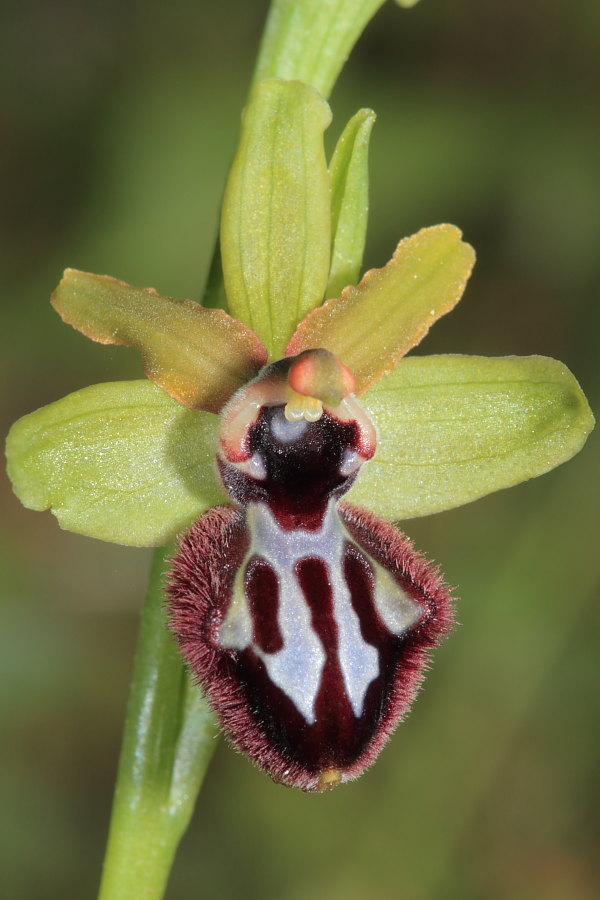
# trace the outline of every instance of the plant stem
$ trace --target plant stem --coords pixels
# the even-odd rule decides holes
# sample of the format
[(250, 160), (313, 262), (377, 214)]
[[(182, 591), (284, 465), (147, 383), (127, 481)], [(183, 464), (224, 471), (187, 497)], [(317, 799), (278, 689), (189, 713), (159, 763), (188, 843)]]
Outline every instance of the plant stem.
[(171, 547), (155, 551), (148, 590), (143, 610), (120, 760), (107, 849), (99, 898), (103, 900), (159, 900), (163, 895), (177, 845), (191, 817), (195, 800), (215, 745), (216, 727), (199, 689), (191, 684), (170, 633), (166, 627), (162, 584)]
[(315, 87), (323, 96), (327, 98), (354, 44), (374, 14), (383, 4), (384, 0), (273, 0), (267, 20), (254, 75), (254, 84), (265, 78), (279, 78), (303, 81)]

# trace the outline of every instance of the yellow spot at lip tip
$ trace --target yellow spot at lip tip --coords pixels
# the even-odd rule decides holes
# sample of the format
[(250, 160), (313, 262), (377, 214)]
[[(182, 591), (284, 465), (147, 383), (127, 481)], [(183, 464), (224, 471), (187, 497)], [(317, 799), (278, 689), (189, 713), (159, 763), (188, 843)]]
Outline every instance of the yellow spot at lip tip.
[(342, 774), (340, 770), (334, 769), (329, 769), (321, 772), (317, 785), (317, 791), (322, 792), (332, 789), (340, 784), (342, 780)]

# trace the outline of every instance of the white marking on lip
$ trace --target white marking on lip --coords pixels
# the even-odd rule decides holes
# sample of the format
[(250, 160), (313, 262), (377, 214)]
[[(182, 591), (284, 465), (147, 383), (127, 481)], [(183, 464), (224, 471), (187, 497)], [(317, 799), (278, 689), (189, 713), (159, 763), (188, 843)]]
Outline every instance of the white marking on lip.
[(349, 476), (361, 466), (365, 461), (364, 457), (361, 457), (359, 453), (349, 448), (347, 448), (344, 452), (341, 463), (339, 467), (339, 474), (345, 477)]
[(399, 636), (417, 623), (423, 614), (420, 605), (407, 594), (399, 588), (398, 584), (385, 568), (377, 565), (375, 571), (376, 586), (375, 591), (375, 604), (378, 612), (389, 631)]
[[(378, 649), (362, 637), (359, 617), (353, 607), (350, 592), (344, 576), (343, 559), (347, 543), (354, 544), (371, 565), (375, 578), (374, 602), (378, 612), (389, 631), (399, 635), (417, 622), (421, 615), (421, 607), (402, 590), (391, 575), (352, 540), (341, 521), (334, 500), (330, 500), (320, 529), (316, 531), (300, 529), (284, 532), (265, 503), (253, 502), (247, 507), (246, 521), (250, 536), (250, 549), (236, 576), (230, 606), (220, 629), (219, 640), (223, 647), (241, 650), (249, 646), (263, 662), (270, 678), (290, 699), (310, 726), (316, 719), (315, 706), (321, 683), (326, 656), (322, 642), (313, 628), (311, 612), (295, 573), (296, 563), (307, 557), (319, 558), (326, 564), (333, 601), (333, 614), (338, 630), (337, 653), (347, 695), (356, 718), (362, 715), (366, 693), (370, 684), (380, 674)], [(276, 573), (279, 585), (278, 623), (283, 642), (283, 648), (275, 653), (266, 653), (252, 641), (252, 620), (244, 590), (245, 568), (252, 555), (264, 559)]]
[(240, 462), (232, 463), (236, 468), (251, 477), (257, 480), (266, 480), (267, 472), (263, 456), (256, 450), (248, 459)]
[(308, 424), (307, 420), (303, 417), (296, 420), (287, 419), (281, 409), (274, 414), (271, 420), (271, 431), (274, 437), (279, 441), (283, 443), (290, 443), (297, 440), (302, 436), (306, 429)]
[(263, 456), (257, 451), (255, 451), (248, 461), (248, 467), (246, 471), (253, 477), (259, 480), (265, 480), (267, 476), (267, 472)]

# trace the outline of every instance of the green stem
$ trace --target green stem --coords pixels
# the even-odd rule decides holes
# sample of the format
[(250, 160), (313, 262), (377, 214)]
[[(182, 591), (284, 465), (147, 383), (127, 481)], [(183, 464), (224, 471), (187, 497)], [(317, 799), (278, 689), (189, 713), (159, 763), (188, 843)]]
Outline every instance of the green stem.
[(327, 99), (354, 44), (384, 0), (273, 0), (267, 20), (254, 75), (254, 84), (265, 78), (278, 78), (302, 81), (312, 85)]
[(191, 684), (166, 625), (162, 584), (171, 547), (155, 551), (148, 590), (143, 610), (119, 767), (107, 849), (99, 900), (159, 900), (163, 895), (178, 843), (191, 817), (195, 800), (215, 745), (216, 728), (213, 719), (198, 688)]

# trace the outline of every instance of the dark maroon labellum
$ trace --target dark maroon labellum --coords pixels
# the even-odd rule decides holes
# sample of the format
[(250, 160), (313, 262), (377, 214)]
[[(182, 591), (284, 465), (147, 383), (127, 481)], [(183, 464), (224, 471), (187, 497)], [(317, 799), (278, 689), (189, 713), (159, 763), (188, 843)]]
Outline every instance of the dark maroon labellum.
[[(223, 483), (238, 507), (217, 507), (203, 516), (184, 537), (174, 558), (169, 587), (172, 626), (183, 653), (218, 714), (228, 738), (276, 780), (309, 791), (321, 791), (358, 776), (375, 758), (391, 732), (406, 712), (420, 684), (427, 655), (452, 625), (451, 601), (436, 569), (415, 552), (405, 535), (370, 513), (339, 500), (375, 449), (375, 432), (365, 412), (350, 394), (333, 409), (294, 393), (286, 380), (294, 358), (276, 363), (234, 397), (224, 412), (218, 460)], [(304, 371), (313, 361), (303, 359)]]

